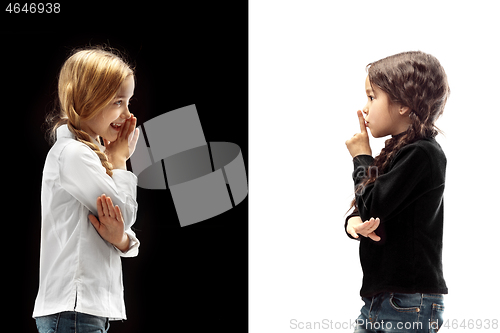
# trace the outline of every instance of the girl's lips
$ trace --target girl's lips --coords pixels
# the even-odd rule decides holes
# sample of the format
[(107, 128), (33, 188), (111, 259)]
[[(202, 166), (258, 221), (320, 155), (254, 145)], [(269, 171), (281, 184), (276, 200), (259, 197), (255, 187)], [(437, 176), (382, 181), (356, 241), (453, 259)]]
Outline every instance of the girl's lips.
[(119, 131), (120, 131), (121, 127), (124, 124), (120, 124), (112, 123), (111, 125), (110, 123), (110, 128), (111, 126), (114, 130)]

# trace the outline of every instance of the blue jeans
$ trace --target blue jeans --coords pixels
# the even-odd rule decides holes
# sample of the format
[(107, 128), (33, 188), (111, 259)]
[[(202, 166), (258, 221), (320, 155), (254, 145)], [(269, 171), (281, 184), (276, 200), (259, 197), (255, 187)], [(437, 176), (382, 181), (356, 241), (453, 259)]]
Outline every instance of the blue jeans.
[(35, 318), (37, 327), (39, 333), (104, 333), (108, 331), (109, 327), (109, 322), (108, 318), (100, 317), (73, 311), (68, 311)]
[(369, 298), (363, 297), (364, 305), (358, 318), (355, 333), (382, 333), (389, 332), (394, 333), (399, 332), (404, 333), (429, 333), (437, 332), (443, 323), (444, 302), (444, 298), (442, 294), (427, 294), (381, 293)]

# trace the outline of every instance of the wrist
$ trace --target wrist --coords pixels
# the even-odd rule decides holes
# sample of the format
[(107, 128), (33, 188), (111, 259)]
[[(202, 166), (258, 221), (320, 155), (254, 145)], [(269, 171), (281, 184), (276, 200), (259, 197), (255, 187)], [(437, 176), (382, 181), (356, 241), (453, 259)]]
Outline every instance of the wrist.
[(129, 234), (123, 233), (123, 235), (121, 241), (118, 243), (113, 245), (122, 252), (124, 252), (128, 250), (129, 249), (130, 239), (128, 235)]
[(360, 216), (354, 216), (350, 218), (349, 217), (347, 225), (352, 227), (357, 226), (363, 223), (363, 222)]
[(127, 159), (123, 157), (109, 156), (108, 157), (108, 158), (110, 162), (113, 166), (113, 169), (119, 169), (126, 170), (126, 161)]

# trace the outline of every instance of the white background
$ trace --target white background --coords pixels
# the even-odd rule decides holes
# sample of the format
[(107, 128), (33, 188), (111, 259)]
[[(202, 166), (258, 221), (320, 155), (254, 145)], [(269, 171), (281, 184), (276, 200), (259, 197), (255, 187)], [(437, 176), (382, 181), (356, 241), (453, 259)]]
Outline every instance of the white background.
[[(291, 320), (304, 323), (327, 320), (342, 323), (355, 320), (362, 305), (359, 295), (362, 276), (358, 255), (358, 242), (348, 239), (343, 230), (344, 218), (353, 195), (352, 161), (344, 142), (359, 130), (356, 113), (366, 102), (364, 91), (365, 67), (368, 63), (402, 51), (419, 50), (435, 55), (446, 70), (452, 93), (438, 126), (447, 134), (436, 137), (448, 156), (447, 180), (445, 194), (444, 273), (450, 292), (446, 299), (446, 319), (500, 319), (498, 300), (500, 296), (499, 280), (500, 220), (498, 213), (499, 200), (498, 125), (500, 117), (500, 63), (498, 5), (493, 1), (408, 1), (251, 0), (249, 8), (250, 19), (249, 42), (249, 95), (250, 99), (249, 188), (250, 192), (249, 305), (250, 333), (311, 331), (294, 329)], [(378, 154), (386, 139), (371, 139), (373, 153)], [(316, 331), (334, 331), (327, 326)]]

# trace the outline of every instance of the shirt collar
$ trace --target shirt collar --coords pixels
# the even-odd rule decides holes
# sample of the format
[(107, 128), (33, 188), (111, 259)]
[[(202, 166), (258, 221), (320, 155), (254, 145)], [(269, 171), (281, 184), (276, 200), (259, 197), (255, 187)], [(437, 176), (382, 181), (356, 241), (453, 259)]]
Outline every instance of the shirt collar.
[(101, 143), (97, 141), (93, 138), (91, 137), (92, 144), (93, 143), (99, 148), (101, 152), (104, 152), (105, 151), (105, 147), (101, 145)]
[(399, 139), (400, 138), (408, 132), (408, 130), (405, 131), (400, 133), (396, 135), (392, 135), (392, 138), (397, 139)]
[(74, 136), (68, 128), (66, 124), (64, 124), (57, 128), (56, 133), (56, 137), (57, 139), (64, 138), (74, 138)]

